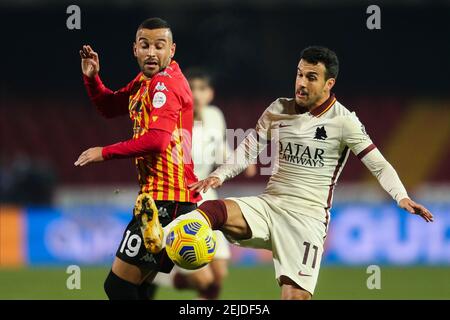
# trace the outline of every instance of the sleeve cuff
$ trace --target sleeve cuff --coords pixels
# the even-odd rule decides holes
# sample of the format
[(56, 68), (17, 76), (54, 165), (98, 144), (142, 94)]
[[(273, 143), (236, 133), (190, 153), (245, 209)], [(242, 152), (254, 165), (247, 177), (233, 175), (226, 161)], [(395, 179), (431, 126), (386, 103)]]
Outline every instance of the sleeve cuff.
[(83, 80), (86, 85), (102, 85), (102, 82), (98, 74), (97, 74), (92, 78), (89, 77), (83, 74)]
[(106, 146), (102, 148), (102, 156), (104, 160), (108, 160), (112, 158), (112, 154), (111, 154), (109, 146)]
[(210, 177), (214, 177), (219, 179), (221, 183), (224, 183), (226, 179), (226, 177), (222, 174), (218, 173), (215, 171), (213, 172), (212, 173), (208, 175), (208, 179)]
[(409, 199), (411, 198), (406, 194), (399, 194), (401, 195), (397, 195), (395, 201), (396, 199), (396, 201), (399, 206), (401, 200), (406, 198)]

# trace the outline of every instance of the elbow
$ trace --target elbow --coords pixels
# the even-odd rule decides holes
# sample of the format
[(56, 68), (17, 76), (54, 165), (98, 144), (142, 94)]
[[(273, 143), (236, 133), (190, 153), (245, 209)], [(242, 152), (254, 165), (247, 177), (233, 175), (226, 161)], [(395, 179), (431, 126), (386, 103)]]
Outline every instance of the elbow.
[(171, 136), (169, 133), (165, 132), (161, 135), (161, 139), (159, 139), (157, 144), (155, 146), (155, 152), (161, 153), (165, 152), (170, 143), (170, 140)]
[(383, 162), (374, 168), (372, 172), (375, 177), (379, 180), (384, 176), (386, 175), (388, 176), (392, 175), (393, 167), (387, 162)]
[(152, 153), (160, 154), (165, 152), (170, 143), (171, 136), (168, 132), (161, 130), (152, 130), (145, 135), (144, 140), (144, 144), (142, 150), (143, 154)]

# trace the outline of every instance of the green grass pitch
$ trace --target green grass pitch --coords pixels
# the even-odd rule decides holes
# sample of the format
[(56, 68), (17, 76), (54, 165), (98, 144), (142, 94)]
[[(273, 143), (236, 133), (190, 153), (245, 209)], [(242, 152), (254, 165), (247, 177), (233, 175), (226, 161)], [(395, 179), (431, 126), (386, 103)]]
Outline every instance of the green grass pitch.
[[(314, 299), (450, 299), (450, 267), (381, 267), (381, 289), (367, 290), (366, 282), (369, 275), (364, 267), (332, 267), (328, 266), (322, 268)], [(110, 268), (90, 267), (81, 267), (81, 290), (67, 290), (66, 281), (69, 275), (65, 272), (65, 268), (40, 268), (8, 269), (0, 268), (0, 299), (106, 299), (103, 289), (103, 281)], [(223, 289), (220, 299), (279, 299), (280, 290), (274, 278), (274, 272), (272, 266), (260, 266), (256, 267), (231, 267), (230, 272)], [(192, 291), (177, 291), (167, 288), (160, 288), (157, 294), (156, 299), (194, 299), (196, 294)]]

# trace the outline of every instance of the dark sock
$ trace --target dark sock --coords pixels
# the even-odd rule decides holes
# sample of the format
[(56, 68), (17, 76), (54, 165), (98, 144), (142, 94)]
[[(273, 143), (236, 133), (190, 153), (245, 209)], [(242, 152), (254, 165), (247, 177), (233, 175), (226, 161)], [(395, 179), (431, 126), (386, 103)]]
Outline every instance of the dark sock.
[(204, 214), (207, 218), (211, 224), (211, 228), (214, 230), (220, 229), (225, 223), (228, 217), (225, 203), (221, 200), (207, 200), (202, 203), (197, 209)]
[(156, 293), (158, 286), (153, 283), (149, 283), (145, 282), (138, 287), (138, 291), (139, 299), (142, 300), (153, 300), (156, 294)]
[(173, 284), (175, 288), (180, 290), (184, 289), (188, 289), (190, 287), (186, 276), (183, 274), (177, 272), (174, 276), (173, 280)]
[(131, 283), (120, 278), (111, 271), (110, 272), (104, 283), (104, 288), (105, 292), (110, 300), (138, 300), (139, 298), (138, 286)]
[(221, 286), (215, 283), (212, 283), (206, 288), (202, 290), (200, 290), (200, 297), (209, 300), (216, 300), (219, 296), (221, 288)]

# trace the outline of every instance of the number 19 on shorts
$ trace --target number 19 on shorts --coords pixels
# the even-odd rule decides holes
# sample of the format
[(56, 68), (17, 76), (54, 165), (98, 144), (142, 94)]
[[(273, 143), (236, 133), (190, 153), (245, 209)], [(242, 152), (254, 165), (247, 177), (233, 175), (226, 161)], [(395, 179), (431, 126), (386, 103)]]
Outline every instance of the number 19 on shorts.
[(139, 252), (140, 247), (142, 242), (142, 240), (140, 236), (136, 234), (134, 234), (130, 236), (131, 232), (132, 231), (128, 230), (127, 229), (125, 237), (120, 248), (120, 253), (123, 253), (125, 249), (125, 254), (130, 257), (135, 257)]

